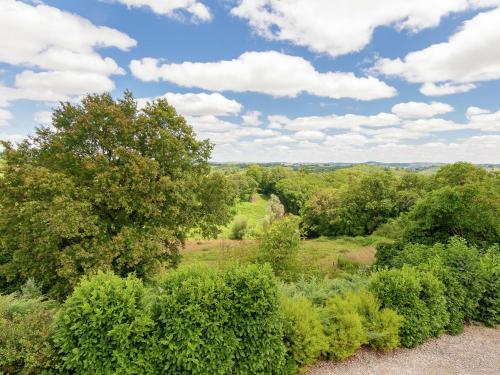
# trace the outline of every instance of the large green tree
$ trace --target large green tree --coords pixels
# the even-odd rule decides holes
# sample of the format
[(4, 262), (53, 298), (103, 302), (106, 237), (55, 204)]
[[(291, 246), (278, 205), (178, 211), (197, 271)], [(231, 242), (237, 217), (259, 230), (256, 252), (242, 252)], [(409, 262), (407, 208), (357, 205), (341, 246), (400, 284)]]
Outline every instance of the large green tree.
[(109, 269), (120, 275), (135, 273), (141, 277), (149, 277), (159, 266), (167, 264), (175, 265), (178, 261), (178, 249), (182, 246), (189, 230), (197, 230), (207, 236), (216, 234), (220, 225), (227, 223), (229, 219), (230, 190), (224, 175), (211, 173), (208, 161), (213, 147), (208, 140), (198, 141), (192, 129), (166, 100), (158, 100), (139, 110), (133, 96), (127, 92), (121, 100), (115, 100), (108, 94), (86, 96), (79, 105), (64, 103), (53, 112), (52, 127), (38, 129), (35, 136), (15, 147), (8, 143), (3, 143), (6, 164), (0, 186), (0, 281), (8, 288), (33, 277), (46, 290), (57, 296), (63, 296), (71, 290), (81, 275), (99, 269)]

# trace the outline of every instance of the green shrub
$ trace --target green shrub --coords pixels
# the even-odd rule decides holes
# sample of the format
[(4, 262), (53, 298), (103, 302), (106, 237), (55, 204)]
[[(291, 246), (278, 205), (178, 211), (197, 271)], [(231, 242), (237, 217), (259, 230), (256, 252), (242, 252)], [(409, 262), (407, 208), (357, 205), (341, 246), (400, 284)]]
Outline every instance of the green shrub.
[(230, 311), (230, 291), (221, 274), (204, 267), (191, 267), (180, 269), (167, 275), (159, 284), (154, 299), (152, 310), (152, 316), (156, 326), (154, 335), (156, 372), (172, 374), (225, 374), (229, 372), (233, 365), (236, 340), (234, 333), (229, 327)]
[(104, 374), (118, 373), (123, 374), (134, 374), (152, 372), (150, 359), (151, 345), (150, 335), (153, 327), (153, 323), (144, 305), (145, 289), (141, 281), (132, 276), (123, 279), (111, 273), (99, 273), (93, 276), (84, 278), (65, 302), (57, 317), (57, 327), (54, 337), (61, 354), (61, 369), (77, 374), (87, 374), (91, 373)]
[(347, 305), (351, 307), (361, 316), (364, 329), (366, 333), (367, 343), (370, 347), (379, 350), (388, 351), (396, 348), (399, 344), (399, 330), (404, 319), (393, 310), (387, 308), (381, 309), (380, 303), (373, 294), (364, 290), (361, 290), (355, 293), (350, 292), (343, 297)]
[(500, 324), (500, 247), (497, 245), (487, 250), (481, 260), (481, 264), (485, 285), (485, 290), (479, 301), (476, 318), (487, 325), (493, 327)]
[(287, 347), (289, 356), (292, 362), (292, 368), (314, 364), (323, 352), (327, 351), (327, 342), (326, 337), (323, 332), (319, 310), (307, 299), (301, 296), (293, 298), (282, 296), (281, 301), (281, 307), (285, 317), (285, 333), (284, 340)]
[(384, 307), (393, 309), (405, 318), (400, 330), (401, 344), (406, 347), (413, 347), (433, 336), (438, 336), (443, 330), (449, 318), (446, 308), (446, 302), (443, 285), (435, 276), (428, 272), (424, 272), (405, 265), (402, 269), (390, 269), (377, 272), (371, 280), (370, 289), (378, 298)]
[(230, 238), (236, 240), (242, 240), (244, 237), (247, 231), (248, 223), (247, 224), (247, 219), (243, 217), (237, 217), (235, 220), (233, 225), (231, 229), (231, 233)]
[(350, 305), (345, 298), (339, 295), (331, 298), (327, 302), (321, 313), (323, 326), (328, 342), (327, 356), (331, 359), (336, 360), (340, 360), (350, 356), (367, 340), (366, 333), (363, 324), (362, 318), (357, 312), (354, 306)]
[(300, 241), (300, 233), (298, 225), (300, 220), (297, 216), (286, 216), (281, 219), (274, 221), (263, 234), (259, 245), (260, 261), (270, 263), (275, 273), (278, 275), (286, 278), (291, 273), (299, 247)]
[(52, 367), (55, 362), (56, 355), (51, 337), (53, 333), (53, 322), (56, 310), (56, 303), (44, 300), (39, 296), (30, 295), (25, 289), (22, 295), (0, 295), (0, 373), (5, 374), (37, 374)]
[(283, 318), (280, 311), (277, 284), (271, 268), (267, 266), (251, 265), (246, 267), (235, 266), (225, 271), (224, 278), (230, 289), (230, 297), (231, 305), (229, 325), (236, 337), (235, 351), (234, 356), (235, 361), (231, 372), (236, 375), (251, 374), (278, 374), (284, 372), (286, 357), (286, 348), (283, 341)]
[(375, 263), (376, 267), (380, 268), (385, 267), (392, 266), (393, 258), (397, 256), (402, 248), (402, 244), (397, 242), (391, 241), (380, 241), (376, 246)]

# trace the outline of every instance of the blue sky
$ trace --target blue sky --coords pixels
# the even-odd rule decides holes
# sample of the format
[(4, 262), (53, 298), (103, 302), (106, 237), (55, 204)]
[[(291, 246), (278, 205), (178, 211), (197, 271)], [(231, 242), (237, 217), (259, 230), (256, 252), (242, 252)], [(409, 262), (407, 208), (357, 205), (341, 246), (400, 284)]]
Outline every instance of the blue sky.
[(37, 125), (50, 123), (50, 110), (62, 100), (77, 101), (80, 96), (90, 92), (109, 92), (118, 97), (127, 89), (131, 90), (142, 106), (148, 100), (164, 96), (193, 126), (200, 138), (210, 138), (215, 145), (213, 160), (221, 161), (360, 162), (372, 160), (387, 162), (406, 162), (415, 161), (450, 162), (464, 160), (480, 163), (500, 163), (500, 32), (500, 0), (421, 0), (417, 1), (381, 0), (376, 2), (367, 0), (141, 0), (30, 1), (0, 0), (0, 138), (16, 142), (31, 133)]

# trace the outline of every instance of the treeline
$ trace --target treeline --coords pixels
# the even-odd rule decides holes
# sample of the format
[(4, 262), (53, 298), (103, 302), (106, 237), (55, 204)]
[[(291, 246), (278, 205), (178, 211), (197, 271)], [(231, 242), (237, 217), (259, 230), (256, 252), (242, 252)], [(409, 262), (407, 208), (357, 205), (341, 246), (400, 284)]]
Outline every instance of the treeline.
[(414, 172), (385, 170), (375, 167), (365, 166), (341, 169), (330, 173), (317, 173), (297, 172), (282, 167), (266, 168), (254, 165), (240, 172), (228, 174), (228, 178), (241, 200), (247, 200), (256, 191), (266, 195), (274, 194), (278, 197), (288, 213), (301, 216), (303, 230), (307, 237), (344, 235), (351, 236), (378, 234), (401, 242), (432, 243), (446, 240), (452, 236), (460, 236), (472, 244), (487, 245), (498, 243), (500, 239), (500, 173), (488, 171), (468, 163), (461, 162), (441, 167), (433, 176)]

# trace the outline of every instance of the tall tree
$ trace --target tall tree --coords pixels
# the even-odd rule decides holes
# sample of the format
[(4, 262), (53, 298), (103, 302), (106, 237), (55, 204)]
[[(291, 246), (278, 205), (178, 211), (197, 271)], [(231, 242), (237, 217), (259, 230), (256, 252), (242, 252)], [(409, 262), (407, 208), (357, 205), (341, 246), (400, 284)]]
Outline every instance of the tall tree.
[(0, 273), (4, 286), (10, 287), (32, 277), (55, 296), (63, 296), (71, 290), (81, 275), (99, 269), (110, 269), (121, 276), (133, 272), (142, 278), (151, 275), (161, 265), (178, 263), (178, 251), (190, 230), (198, 230), (207, 236), (216, 234), (220, 225), (227, 223), (229, 219), (230, 192), (225, 177), (220, 174), (211, 174), (208, 162), (213, 147), (208, 140), (198, 141), (192, 129), (166, 100), (158, 100), (139, 110), (136, 102), (130, 93), (126, 92), (123, 99), (115, 100), (108, 94), (86, 96), (79, 105), (64, 103), (53, 112), (52, 127), (37, 129), (35, 136), (15, 147), (3, 142), (6, 164), (0, 184)]

